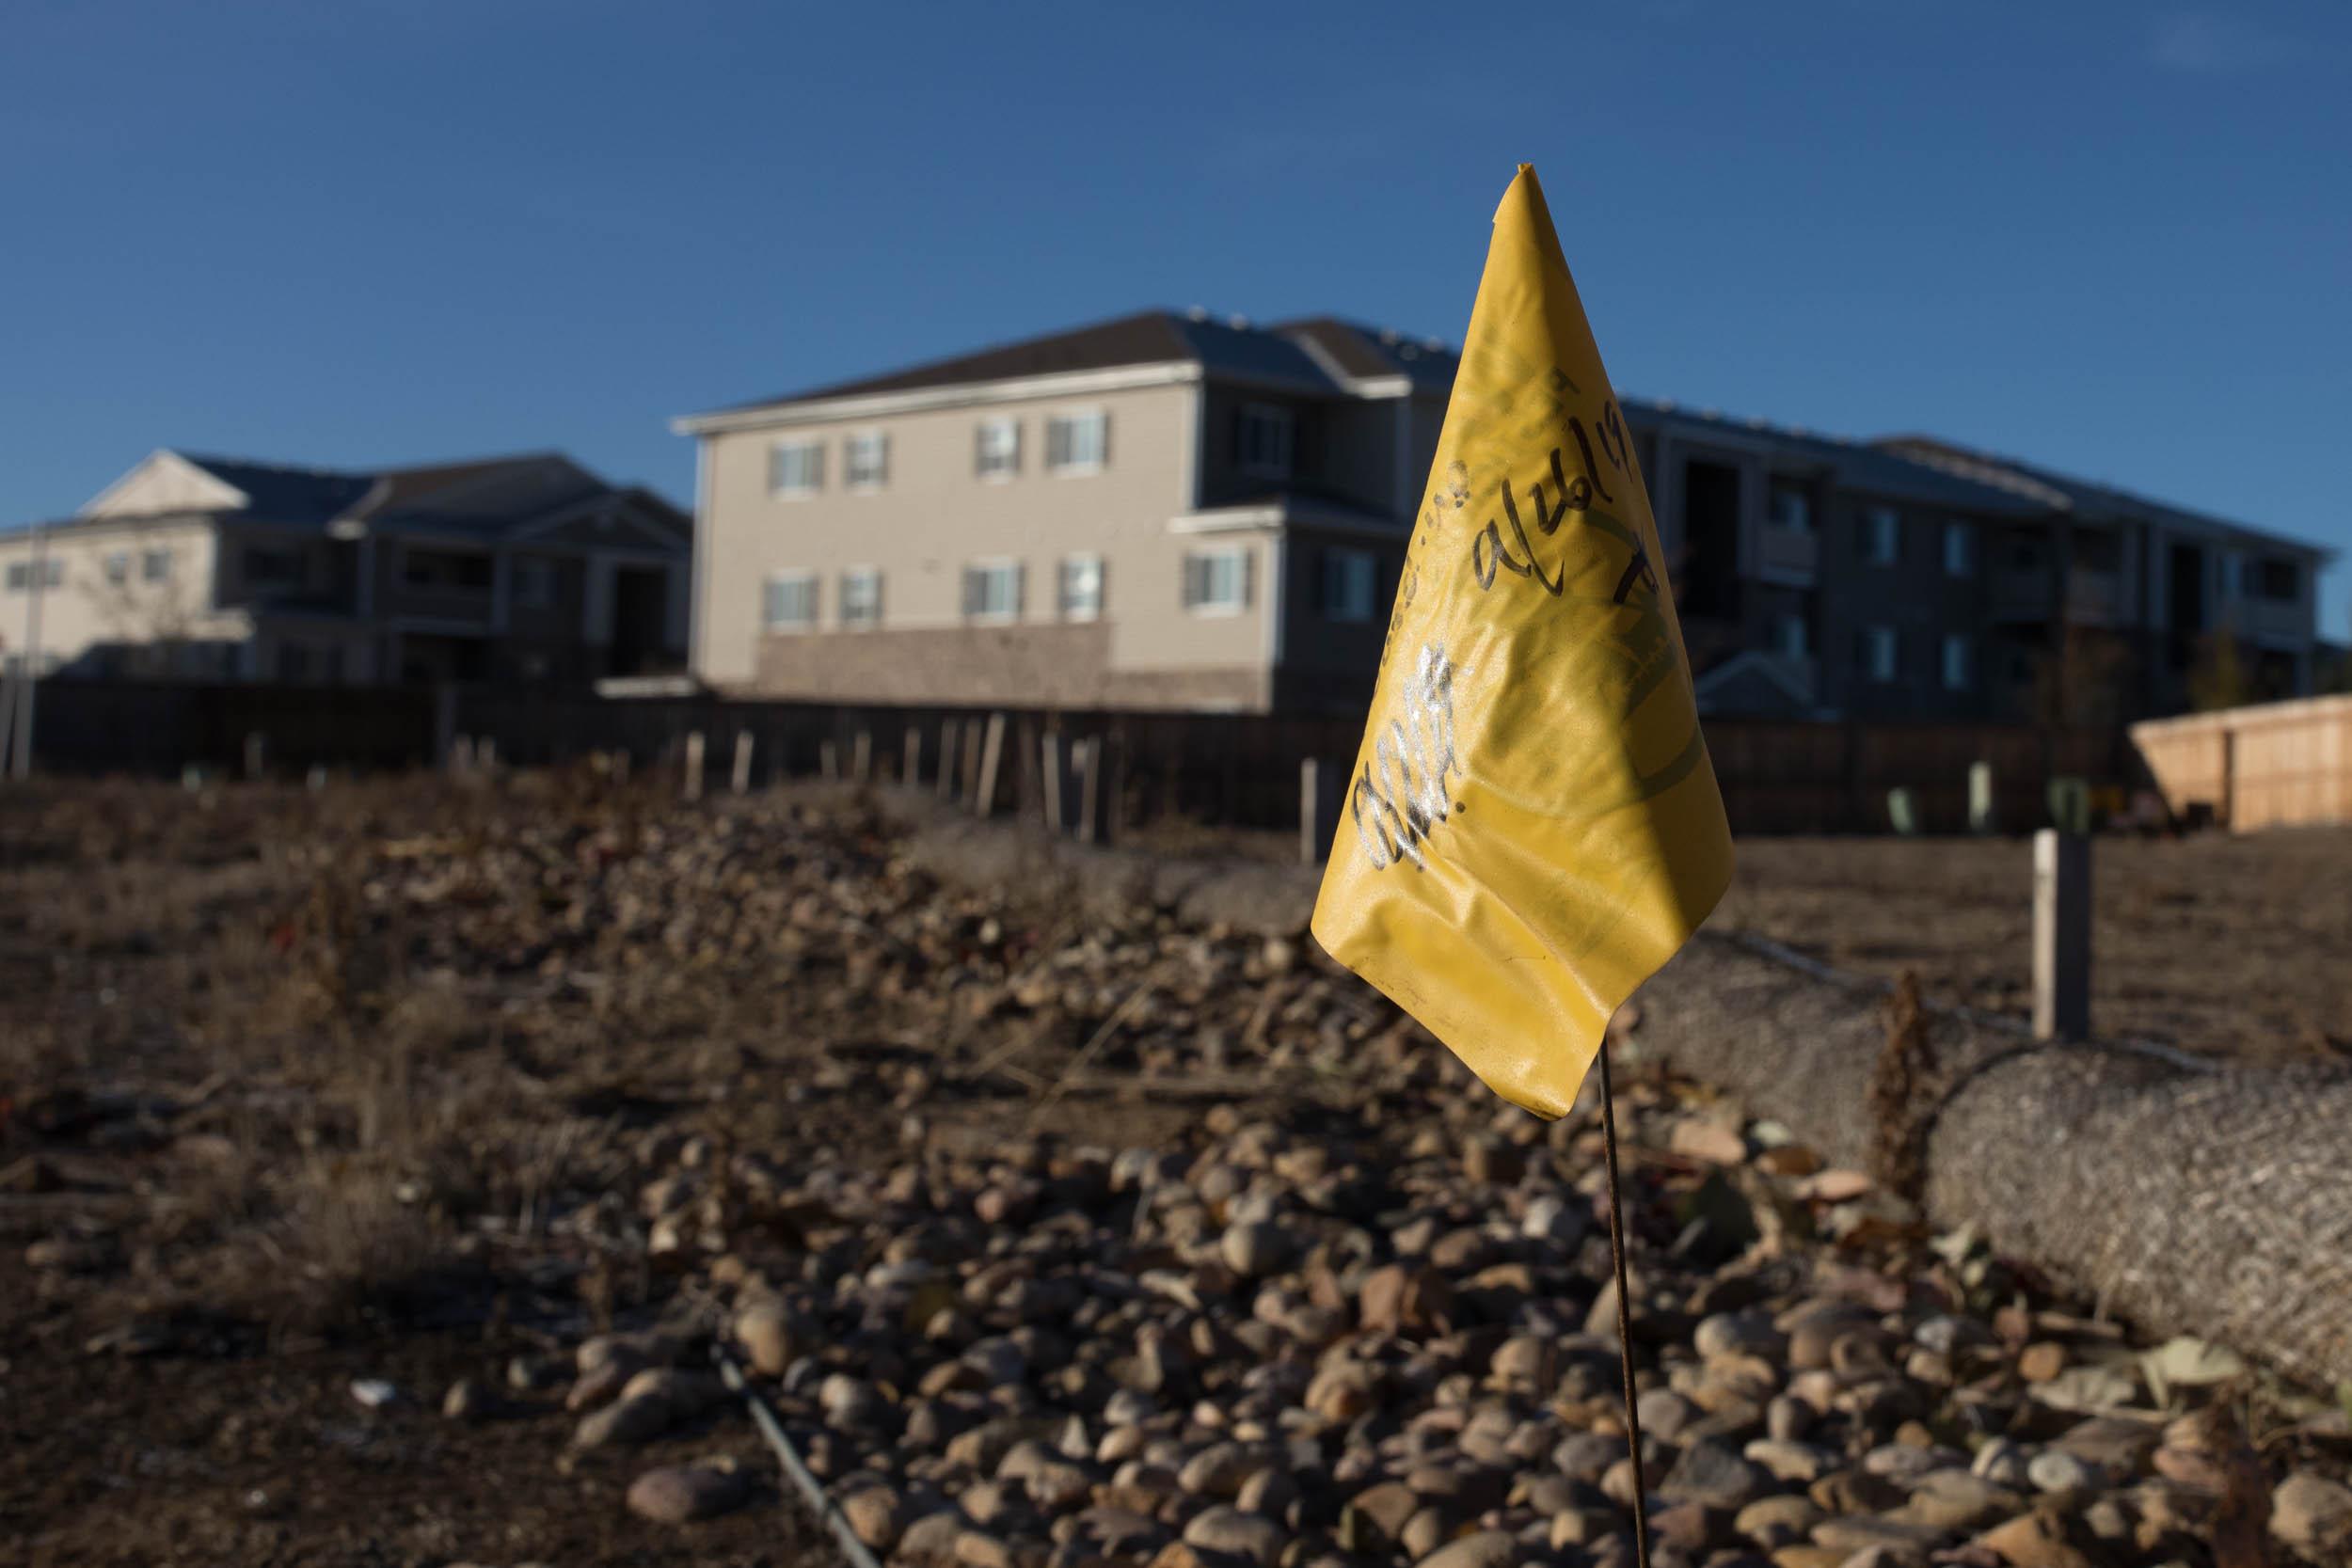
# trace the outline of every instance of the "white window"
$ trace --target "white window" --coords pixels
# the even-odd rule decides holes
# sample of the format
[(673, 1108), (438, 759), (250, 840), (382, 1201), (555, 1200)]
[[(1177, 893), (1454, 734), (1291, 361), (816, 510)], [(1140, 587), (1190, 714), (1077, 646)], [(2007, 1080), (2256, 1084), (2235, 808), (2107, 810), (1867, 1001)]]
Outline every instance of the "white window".
[(882, 617), (882, 578), (879, 568), (852, 568), (842, 573), (839, 585), (839, 617), (842, 626), (868, 627), (879, 625)]
[(1086, 554), (1065, 557), (1059, 564), (1057, 602), (1058, 613), (1063, 621), (1091, 621), (1097, 619), (1102, 612), (1104, 591), (1104, 562), (1099, 555)]
[(1792, 483), (1775, 482), (1770, 485), (1768, 504), (1769, 520), (1772, 526), (1808, 533), (1813, 530), (1812, 498), (1804, 488)]
[(976, 430), (976, 472), (980, 478), (1008, 479), (1018, 472), (1020, 457), (1020, 426), (1016, 420), (1009, 418), (995, 418), (982, 420)]
[(866, 432), (850, 436), (845, 443), (845, 483), (851, 491), (878, 490), (886, 484), (888, 463), (888, 436), (882, 432)]
[(797, 497), (816, 494), (822, 489), (825, 448), (822, 442), (814, 440), (780, 441), (770, 450), (770, 487), (771, 495), (782, 497)]
[(1322, 603), (1324, 617), (1334, 622), (1359, 623), (1373, 619), (1376, 558), (1370, 550), (1333, 546), (1323, 553)]
[(962, 594), (963, 612), (967, 619), (982, 621), (1011, 621), (1019, 619), (1022, 608), (1024, 573), (1021, 562), (997, 561), (973, 563), (964, 567)]
[(815, 575), (807, 573), (771, 575), (764, 584), (763, 618), (767, 628), (771, 631), (807, 630), (815, 626), (817, 616), (818, 582)]
[(512, 587), (514, 604), (517, 608), (528, 610), (542, 610), (549, 608), (555, 603), (557, 580), (556, 563), (551, 560), (536, 557), (520, 557), (514, 562)]
[[(8, 566), (6, 574), (7, 588), (11, 591), (28, 591), (37, 579), (32, 562), (15, 562)], [(64, 567), (61, 558), (51, 556), (41, 560), (38, 579), (44, 588), (56, 588), (63, 586)]]
[(1957, 691), (1969, 689), (1975, 682), (1975, 657), (1973, 640), (1965, 634), (1951, 633), (1945, 636), (1942, 642), (1942, 679), (1946, 689)]
[(1862, 638), (1862, 661), (1867, 679), (1884, 684), (1897, 678), (1899, 646), (1897, 630), (1891, 626), (1877, 626), (1865, 628)]
[(1809, 657), (1809, 626), (1804, 615), (1788, 611), (1777, 618), (1774, 632), (1774, 645), (1781, 655), (1793, 659), (1802, 659)]
[(1107, 414), (1099, 410), (1080, 414), (1056, 415), (1048, 419), (1046, 464), (1049, 471), (1076, 473), (1097, 471), (1104, 466), (1107, 453)]
[(1249, 404), (1241, 408), (1237, 436), (1237, 454), (1240, 466), (1250, 474), (1274, 478), (1288, 477), (1292, 471), (1294, 425), (1292, 414), (1286, 409), (1270, 404)]
[(143, 551), (141, 561), (141, 577), (144, 581), (160, 582), (168, 580), (171, 575), (173, 552), (168, 548), (153, 548)]
[(1864, 559), (1868, 564), (1892, 565), (1898, 561), (1899, 552), (1899, 516), (1895, 508), (1872, 505), (1865, 510), (1862, 519), (1862, 544)]
[(104, 558), (104, 578), (110, 585), (120, 585), (127, 583), (130, 578), (130, 554), (126, 551), (113, 551)]
[(1960, 521), (1947, 521), (1943, 528), (1943, 556), (1945, 571), (1952, 577), (1972, 577), (1976, 570), (1977, 546), (1975, 525)]
[(1191, 553), (1184, 560), (1184, 606), (1196, 614), (1234, 614), (1246, 608), (1250, 600), (1252, 553), (1248, 546), (1235, 546)]

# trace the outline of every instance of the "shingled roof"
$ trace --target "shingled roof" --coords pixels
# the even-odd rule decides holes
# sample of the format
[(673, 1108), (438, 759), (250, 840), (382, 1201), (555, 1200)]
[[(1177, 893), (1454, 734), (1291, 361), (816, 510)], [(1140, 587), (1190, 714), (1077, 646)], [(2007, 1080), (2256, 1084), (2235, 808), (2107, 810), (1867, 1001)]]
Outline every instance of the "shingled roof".
[(1265, 327), (1196, 312), (1152, 309), (849, 381), (834, 383), (722, 408), (720, 414), (742, 413), (828, 400), (935, 389), (1005, 380), (1153, 365), (1197, 364), (1204, 374), (1295, 386), (1303, 390), (1339, 395), (1345, 389), (1326, 363), (1349, 379), (1406, 374), (1438, 388), (1450, 385), (1454, 361), (1438, 348), (1326, 317)]

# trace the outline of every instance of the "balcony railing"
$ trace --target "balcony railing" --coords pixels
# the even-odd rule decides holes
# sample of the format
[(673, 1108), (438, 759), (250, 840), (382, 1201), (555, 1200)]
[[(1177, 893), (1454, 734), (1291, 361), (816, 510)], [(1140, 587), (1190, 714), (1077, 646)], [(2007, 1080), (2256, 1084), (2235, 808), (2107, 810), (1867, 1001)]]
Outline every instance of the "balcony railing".
[[(2054, 575), (2047, 566), (2003, 568), (1994, 574), (1992, 585), (1993, 613), (2003, 619), (2046, 620), (2053, 618), (2055, 591)], [(2122, 581), (2118, 572), (2077, 566), (2067, 573), (2066, 619), (2074, 625), (2113, 626), (2122, 617)]]

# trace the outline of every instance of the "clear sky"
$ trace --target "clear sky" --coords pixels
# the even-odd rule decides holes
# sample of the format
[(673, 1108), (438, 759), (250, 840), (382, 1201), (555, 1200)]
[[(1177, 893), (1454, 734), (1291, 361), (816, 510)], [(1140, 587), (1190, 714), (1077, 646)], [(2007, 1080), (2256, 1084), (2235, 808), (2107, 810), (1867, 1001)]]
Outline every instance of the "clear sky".
[[(1272, 317), (1327, 311), (1458, 341), (1495, 204), (1518, 160), (1536, 164), (1618, 388), (1850, 435), (1926, 430), (2342, 547), (2352, 546), (2342, 476), (2352, 375), (2352, 7), (1826, 0), (1468, 6), (606, 5), (594, 0), (209, 0), (203, 5), (8, 0), (0, 52), (0, 522), (66, 514), (154, 446), (354, 467), (548, 447), (686, 499), (692, 458), (667, 418), (1157, 304)], [(2352, 574), (2327, 580), (2327, 626), (2344, 636)]]

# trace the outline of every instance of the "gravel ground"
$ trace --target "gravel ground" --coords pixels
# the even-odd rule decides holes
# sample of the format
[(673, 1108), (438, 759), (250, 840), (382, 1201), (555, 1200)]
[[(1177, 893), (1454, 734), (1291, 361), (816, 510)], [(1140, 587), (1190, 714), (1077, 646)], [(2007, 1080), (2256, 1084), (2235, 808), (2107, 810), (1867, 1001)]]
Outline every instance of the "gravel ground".
[[(863, 1537), (892, 1561), (1012, 1568), (1582, 1564), (1629, 1562), (1632, 1476), (1624, 1456), (1591, 1111), (1548, 1125), (1492, 1101), (1415, 1026), (1298, 942), (1063, 878), (1041, 860), (1008, 888), (943, 880), (902, 829), (844, 797), (773, 795), (690, 808), (578, 775), (466, 789), (434, 783), (190, 796), (144, 786), (9, 795), (0, 818), (0, 1524), (35, 1562), (821, 1562), (830, 1550), (779, 1490), (757, 1437), (705, 1370), (714, 1348), (746, 1365)], [(2344, 1411), (2242, 1367), (2224, 1346), (2148, 1343), (1895, 1202), (1695, 1085), (1640, 1073), (1622, 1085), (1650, 1519), (1661, 1565), (2324, 1563), (2352, 1552)], [(1728, 918), (1866, 967), (1921, 956), (1845, 951), (1907, 895), (1980, 918), (1906, 879), (1966, 861), (1989, 942), (2015, 845), (1750, 845)], [(2102, 877), (2192, 888), (2209, 920), (2229, 876), (2270, 878), (2262, 847), (2103, 846)], [(2288, 899), (2265, 895), (2249, 917), (2285, 930)]]

